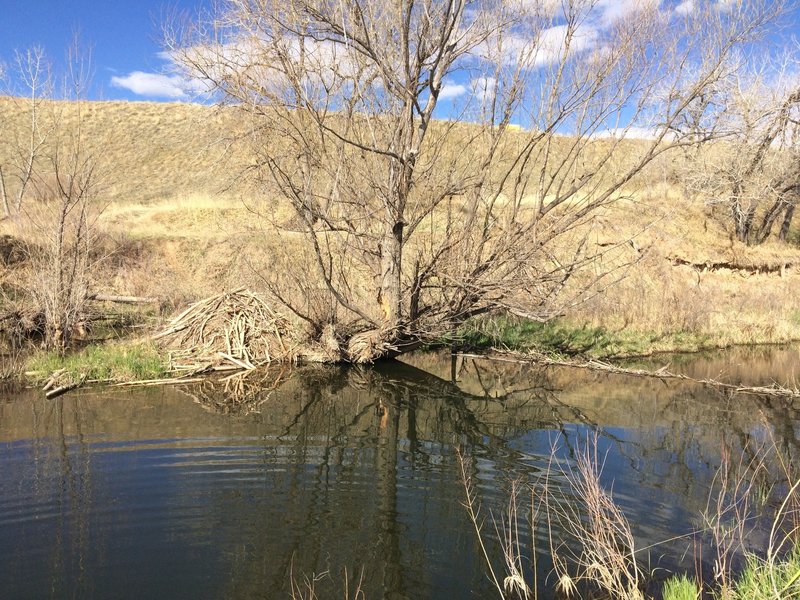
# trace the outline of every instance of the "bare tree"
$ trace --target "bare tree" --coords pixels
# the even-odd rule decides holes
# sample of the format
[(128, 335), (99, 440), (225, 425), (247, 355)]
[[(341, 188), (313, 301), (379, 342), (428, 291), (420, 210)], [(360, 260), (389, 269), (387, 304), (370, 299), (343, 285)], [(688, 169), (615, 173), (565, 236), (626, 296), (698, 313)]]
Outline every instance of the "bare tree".
[(768, 60), (758, 66), (757, 70), (745, 69), (730, 75), (716, 90), (715, 127), (714, 143), (704, 145), (696, 153), (684, 176), (689, 188), (713, 207), (721, 207), (725, 214), (724, 221), (729, 223), (736, 238), (746, 244), (761, 244), (769, 238), (777, 222), (781, 223), (778, 234), (780, 239), (786, 239), (800, 194), (800, 148), (798, 137), (800, 119), (800, 87), (796, 75), (797, 59), (785, 57), (778, 63)]
[[(14, 232), (25, 245), (27, 258), (19, 283), (25, 293), (26, 312), (35, 314), (44, 327), (44, 343), (49, 348), (64, 351), (85, 314), (92, 265), (93, 224), (98, 212), (94, 205), (99, 182), (97, 149), (85, 130), (85, 95), (90, 77), (90, 58), (75, 40), (68, 50), (63, 74), (57, 86), (43, 51), (38, 49), (16, 55), (24, 83), (31, 95), (13, 99), (16, 109), (29, 118), (22, 134), (12, 134), (9, 144), (13, 158), (9, 172), (14, 185)], [(3, 196), (5, 207), (9, 208), (8, 198)]]
[[(276, 297), (317, 333), (332, 323), (346, 359), (360, 362), (398, 353), (456, 328), (467, 318), (500, 308), (543, 321), (561, 313), (605, 282), (609, 272), (599, 264), (601, 249), (589, 243), (592, 218), (629, 191), (644, 168), (665, 151), (697, 142), (696, 136), (676, 137), (668, 133), (729, 70), (736, 47), (754, 41), (785, 8), (780, 1), (694, 2), (691, 11), (660, 7), (660, 2), (604, 2), (597, 0), (392, 0), (384, 3), (365, 0), (228, 0), (212, 15), (167, 26), (166, 45), (183, 72), (252, 117), (253, 171), (264, 183), (281, 240), (265, 279)], [(632, 145), (626, 138), (645, 127), (649, 140)], [(283, 206), (290, 206), (295, 218), (282, 219)]]
[(52, 132), (53, 122), (46, 118), (45, 111), (46, 102), (53, 97), (53, 79), (51, 66), (42, 47), (37, 46), (27, 50), (15, 52), (13, 67), (14, 85), (10, 86), (11, 97), (15, 110), (25, 115), (24, 127), (10, 129), (2, 142), (5, 147), (4, 156), (9, 157), (6, 165), (0, 164), (0, 196), (6, 218), (13, 213), (19, 213), (40, 161), (49, 136)]

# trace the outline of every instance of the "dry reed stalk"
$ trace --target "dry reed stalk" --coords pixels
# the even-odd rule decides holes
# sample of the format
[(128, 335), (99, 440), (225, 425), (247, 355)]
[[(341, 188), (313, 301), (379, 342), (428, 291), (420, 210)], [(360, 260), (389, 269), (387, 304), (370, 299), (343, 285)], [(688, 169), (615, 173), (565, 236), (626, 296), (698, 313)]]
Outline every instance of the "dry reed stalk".
[(482, 530), (483, 528), (483, 520), (480, 516), (480, 506), (475, 491), (471, 476), (468, 473), (470, 463), (458, 447), (456, 453), (460, 464), (462, 483), (465, 493), (465, 502), (463, 503), (475, 531), (477, 540), (486, 566), (489, 572), (490, 578), (501, 599), (504, 600), (506, 596), (503, 587), (500, 583), (494, 569), (486, 547), (483, 540)]
[[(604, 597), (616, 600), (644, 600), (643, 587), (645, 577), (636, 560), (635, 542), (629, 523), (600, 481), (603, 463), (598, 454), (595, 440), (578, 453), (575, 468), (554, 467), (557, 448), (552, 447), (549, 465), (537, 484), (527, 484), (531, 493), (531, 553), (534, 572), (536, 568), (535, 528), (540, 510), (546, 511), (553, 571), (557, 578), (556, 588), (566, 599), (578, 595), (578, 586), (582, 583), (601, 592)], [(463, 485), (466, 495), (465, 506), (476, 533), (491, 580), (502, 598), (518, 598), (525, 600), (539, 596), (535, 577), (532, 586), (525, 581), (522, 566), (523, 549), (520, 544), (518, 502), (520, 483), (514, 483), (505, 516), (499, 524), (495, 521), (507, 572), (502, 584), (495, 572), (482, 538), (482, 522), (479, 517), (479, 508), (465, 458), (458, 450)], [(553, 486), (556, 477), (572, 489), (571, 495), (555, 495)], [(570, 549), (564, 539), (578, 545)], [(560, 531), (557, 542), (555, 531)]]
[[(534, 564), (534, 575), (533, 588), (525, 581), (523, 562), (523, 552), (519, 533), (520, 529), (518, 509), (518, 498), (523, 484), (516, 480), (512, 482), (510, 495), (505, 514), (501, 519), (500, 525), (495, 520), (495, 529), (503, 550), (503, 556), (508, 575), (503, 579), (503, 586), (506, 593), (512, 597), (516, 596), (523, 600), (536, 596), (535, 562), (536, 552), (534, 538), (532, 534), (531, 548)], [(531, 520), (531, 529), (533, 534), (535, 522), (535, 516), (538, 511), (532, 505)]]
[[(614, 501), (611, 493), (605, 490), (600, 481), (604, 461), (598, 454), (596, 438), (576, 453), (576, 467), (559, 469), (574, 493), (571, 498), (547, 495), (548, 520), (552, 531), (554, 523), (563, 531), (567, 538), (577, 543), (579, 550), (569, 550), (564, 543), (558, 547), (552, 546), (553, 560), (560, 581), (569, 581), (570, 589), (575, 590), (577, 582), (584, 582), (601, 590), (605, 597), (617, 600), (644, 600), (642, 590), (644, 575), (636, 560), (635, 541), (628, 521)], [(571, 577), (565, 569), (568, 564), (572, 564), (577, 574)], [(555, 446), (551, 451), (554, 458), (556, 450)], [(567, 552), (566, 557), (559, 554), (563, 551)]]
[[(316, 600), (320, 597), (317, 591), (317, 584), (326, 579), (332, 579), (328, 570), (318, 574), (304, 575), (298, 579), (294, 574), (294, 558), (290, 565), (290, 598), (293, 600)], [(344, 569), (343, 575), (344, 581), (343, 600), (365, 600), (366, 597), (363, 591), (364, 570), (362, 566), (358, 580), (354, 582), (352, 591), (347, 568)], [(322, 597), (329, 597), (331, 594), (326, 594)]]

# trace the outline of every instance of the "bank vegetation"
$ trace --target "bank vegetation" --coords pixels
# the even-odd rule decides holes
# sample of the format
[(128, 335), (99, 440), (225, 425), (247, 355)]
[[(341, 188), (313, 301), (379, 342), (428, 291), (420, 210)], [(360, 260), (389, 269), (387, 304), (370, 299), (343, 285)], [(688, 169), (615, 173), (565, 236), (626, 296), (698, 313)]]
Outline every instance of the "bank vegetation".
[(791, 88), (792, 57), (769, 58), (769, 73), (752, 69), (769, 53), (763, 42), (792, 7), (780, 2), (699, 3), (691, 15), (648, 3), (613, 21), (603, 17), (602, 3), (365, 3), (354, 0), (335, 5), (299, 1), (290, 3), (226, 2), (216, 14), (165, 23), (165, 47), (177, 70), (202, 84), (218, 105), (91, 102), (85, 99), (88, 59), (74, 46), (59, 73), (40, 48), (18, 53), (7, 69), (11, 95), (1, 99), (0, 181), (2, 192), (3, 329), (13, 349), (32, 341), (56, 352), (120, 337), (152, 338), (168, 367), (251, 366), (274, 359), (369, 362), (431, 344), (459, 344), (481, 336), (492, 345), (524, 346), (538, 342), (524, 331), (562, 331), (561, 350), (605, 356), (800, 339), (800, 305), (793, 290), (800, 260), (794, 227), (796, 91)]

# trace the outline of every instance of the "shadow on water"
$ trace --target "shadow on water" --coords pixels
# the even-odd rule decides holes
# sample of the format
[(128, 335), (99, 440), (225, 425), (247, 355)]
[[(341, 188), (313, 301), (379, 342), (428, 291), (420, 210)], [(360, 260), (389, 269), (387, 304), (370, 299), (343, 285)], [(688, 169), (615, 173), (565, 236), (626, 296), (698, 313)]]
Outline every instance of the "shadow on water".
[[(422, 355), (368, 369), (317, 367), (251, 373), (191, 386), (124, 391), (92, 389), (51, 402), (29, 393), (0, 400), (0, 565), (0, 588), (12, 598), (287, 598), (292, 578), (328, 573), (315, 584), (321, 597), (343, 597), (345, 571), (351, 591), (361, 577), (366, 598), (483, 598), (493, 596), (466, 513), (456, 448), (463, 448), (486, 516), (503, 511), (512, 480), (533, 480), (548, 468), (554, 444), (559, 464), (574, 465), (574, 451), (595, 434), (605, 459), (603, 479), (630, 520), (640, 547), (660, 543), (649, 553), (651, 568), (690, 570), (698, 559), (711, 572), (707, 536), (689, 534), (697, 528), (722, 457), (739, 456), (772, 439), (785, 460), (797, 460), (797, 407), (759, 397), (728, 397), (697, 386), (554, 369)], [(780, 471), (759, 471), (767, 504), (781, 494)], [(542, 575), (548, 574), (547, 530), (535, 530)], [(485, 529), (493, 555), (500, 556), (491, 520)], [(755, 547), (764, 542), (764, 532), (758, 528), (750, 538)]]

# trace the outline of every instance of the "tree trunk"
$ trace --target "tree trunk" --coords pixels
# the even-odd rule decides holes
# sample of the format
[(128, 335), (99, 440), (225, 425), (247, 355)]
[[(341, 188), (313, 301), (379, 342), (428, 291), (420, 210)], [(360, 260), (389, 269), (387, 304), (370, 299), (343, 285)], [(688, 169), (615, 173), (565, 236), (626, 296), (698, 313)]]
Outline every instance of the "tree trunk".
[(790, 203), (787, 207), (782, 224), (780, 230), (779, 235), (780, 241), (786, 241), (792, 221), (794, 212), (796, 207), (795, 203)]
[(768, 211), (764, 215), (760, 226), (758, 229), (756, 237), (756, 243), (760, 244), (766, 241), (771, 234), (774, 223), (785, 207), (784, 199), (780, 198), (775, 201)]
[(383, 314), (383, 323), (385, 327), (392, 328), (399, 326), (402, 316), (402, 300), (401, 277), (403, 242), (403, 231), (404, 225), (403, 221), (398, 221), (385, 233), (381, 249), (381, 281), (378, 298)]
[(2, 199), (4, 214), (8, 218), (11, 214), (11, 213), (6, 190), (3, 172), (2, 173), (2, 168), (0, 165), (0, 196)]
[(735, 227), (735, 233), (738, 240), (744, 243), (750, 243), (750, 237), (752, 229), (753, 220), (755, 216), (755, 208), (750, 208), (744, 210), (739, 200), (736, 200), (733, 205), (733, 216)]

